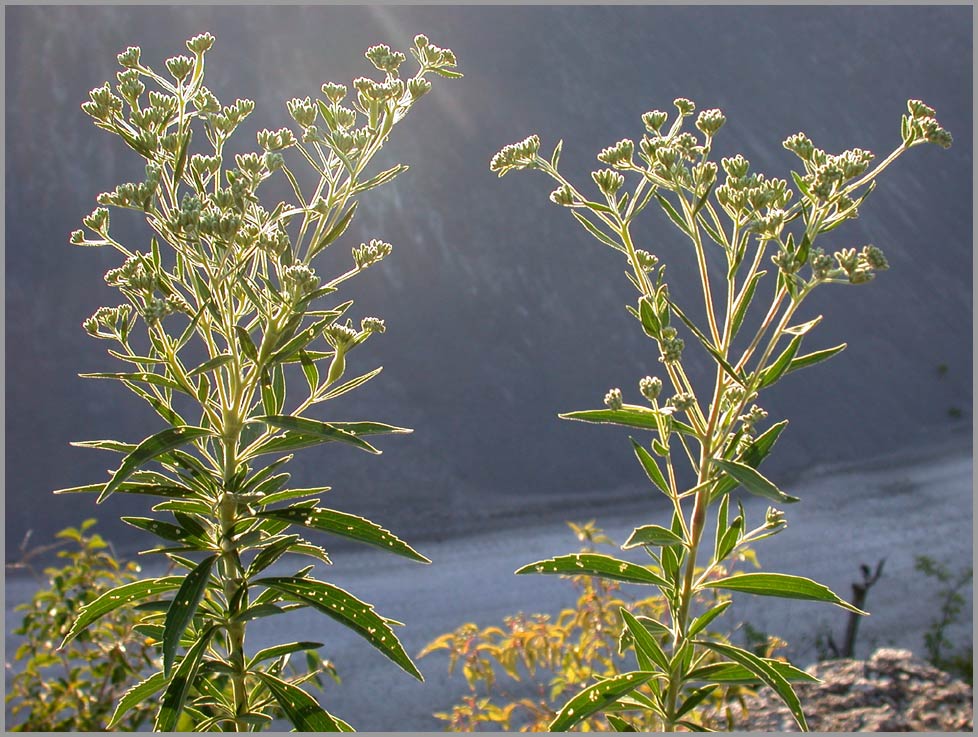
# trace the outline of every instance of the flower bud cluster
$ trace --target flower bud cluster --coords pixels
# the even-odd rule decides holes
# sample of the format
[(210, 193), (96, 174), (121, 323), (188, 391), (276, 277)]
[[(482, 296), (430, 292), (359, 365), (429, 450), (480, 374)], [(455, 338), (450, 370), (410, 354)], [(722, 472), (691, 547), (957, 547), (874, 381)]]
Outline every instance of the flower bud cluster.
[(310, 293), (317, 289), (321, 280), (315, 274), (315, 270), (302, 263), (297, 263), (283, 269), (281, 279), (284, 288), (293, 302), (297, 302)]
[(415, 77), (409, 80), (408, 85), (408, 90), (412, 100), (416, 100), (428, 93), (431, 89), (431, 84), (427, 79)]
[(540, 145), (540, 138), (536, 135), (531, 135), (522, 141), (506, 146), (493, 156), (490, 163), (490, 170), (502, 176), (511, 170), (519, 170), (534, 167), (537, 163), (537, 155)]
[(133, 69), (139, 66), (141, 51), (140, 47), (128, 47), (125, 51), (117, 55), (117, 60), (120, 65), (128, 69)]
[(395, 76), (400, 65), (406, 60), (406, 56), (400, 52), (393, 52), (389, 46), (381, 44), (370, 47), (365, 53), (365, 57), (379, 70)]
[(194, 70), (194, 60), (186, 56), (176, 56), (166, 59), (165, 65), (170, 73), (178, 83), (182, 83), (185, 78)]
[(765, 526), (769, 529), (777, 528), (786, 525), (785, 516), (784, 512), (773, 507), (768, 507), (765, 516)]
[[(833, 254), (837, 268), (832, 269), (827, 268), (829, 264), (828, 257), (818, 249), (818, 254), (812, 256), (812, 266), (814, 277), (823, 279), (834, 278), (847, 278), (850, 283), (859, 284), (871, 281), (875, 276), (876, 271), (886, 270), (890, 267), (883, 253), (880, 249), (870, 244), (865, 246), (859, 252), (854, 248), (843, 249)], [(818, 263), (816, 268), (816, 258)]]
[[(739, 154), (734, 157), (722, 159), (721, 164), (727, 176), (723, 184), (716, 188), (715, 194), (718, 202), (731, 217), (738, 218), (752, 213), (757, 220), (754, 227), (761, 231), (776, 232), (783, 221), (783, 214), (779, 216), (776, 212), (786, 207), (793, 193), (788, 187), (785, 179), (769, 179), (761, 173), (749, 173), (749, 162)], [(767, 216), (760, 216), (759, 211), (764, 208), (768, 208), (769, 212)]]
[(389, 79), (382, 83), (363, 76), (354, 80), (353, 85), (358, 92), (360, 104), (365, 108), (369, 107), (371, 103), (383, 104), (391, 100), (398, 100), (403, 95), (405, 88), (404, 82), (398, 79)]
[(565, 206), (571, 206), (574, 204), (575, 200), (573, 192), (569, 185), (563, 184), (550, 194), (550, 201), (558, 205)]
[(287, 232), (279, 223), (269, 231), (263, 230), (257, 236), (257, 245), (262, 251), (279, 259), (291, 246), (291, 241)]
[(310, 97), (303, 98), (305, 99), (294, 98), (287, 103), (288, 112), (298, 125), (304, 129), (314, 124), (318, 115), (318, 108), (312, 101)]
[(620, 388), (613, 388), (607, 392), (604, 398), (604, 404), (610, 409), (614, 411), (622, 410), (623, 406), (623, 397)]
[(107, 285), (137, 293), (152, 295), (157, 285), (156, 275), (149, 269), (150, 259), (145, 254), (134, 254), (127, 259), (122, 266), (110, 270), (103, 276)]
[(456, 55), (449, 49), (445, 49), (432, 44), (426, 36), (419, 34), (414, 38), (414, 47), (410, 50), (422, 66), (437, 71), (457, 66)]
[(117, 97), (112, 93), (109, 83), (107, 82), (100, 87), (92, 89), (89, 93), (90, 99), (81, 105), (81, 109), (87, 114), (97, 121), (107, 124), (111, 123), (116, 116), (121, 114), (123, 107), (123, 100)]
[(654, 110), (642, 114), (642, 121), (649, 133), (653, 133), (658, 134), (662, 127), (668, 119), (668, 113), (658, 110)]
[(601, 192), (608, 198), (613, 198), (617, 192), (624, 185), (624, 177), (619, 173), (611, 169), (606, 169), (592, 172), (591, 176)]
[(255, 103), (249, 100), (238, 99), (233, 106), (225, 106), (221, 111), (208, 114), (207, 119), (208, 124), (218, 140), (223, 140), (229, 137), (237, 127), (254, 109)]
[(100, 207), (95, 209), (92, 213), (83, 219), (83, 224), (91, 230), (100, 235), (104, 236), (108, 235), (110, 219), (109, 209)]
[(673, 103), (679, 112), (680, 115), (684, 117), (691, 115), (695, 110), (695, 105), (691, 100), (684, 98), (676, 98)]
[(200, 90), (194, 98), (193, 101), (195, 107), (199, 113), (207, 114), (220, 112), (221, 108), (221, 104), (214, 94), (207, 88), (202, 86)]
[(703, 110), (697, 118), (696, 126), (703, 134), (709, 138), (713, 136), (724, 124), (726, 119), (721, 110), (717, 109)]
[(215, 40), (212, 34), (206, 32), (193, 37), (185, 43), (189, 51), (197, 56), (201, 56), (212, 48)]
[(613, 146), (603, 149), (597, 156), (598, 161), (615, 168), (627, 168), (631, 166), (634, 152), (634, 141), (627, 139), (623, 139)]
[(361, 329), (362, 333), (367, 334), (379, 333), (381, 334), (385, 332), (386, 328), (384, 321), (382, 319), (375, 317), (364, 317), (361, 321)]
[(655, 269), (659, 262), (658, 257), (643, 249), (637, 249), (635, 252), (636, 259), (641, 270), (647, 273), (651, 272)]
[(335, 323), (328, 326), (324, 332), (324, 336), (329, 344), (339, 351), (344, 351), (354, 343), (358, 336), (358, 332), (348, 323), (347, 325)]
[(189, 305), (184, 298), (179, 295), (173, 294), (164, 298), (154, 297), (145, 300), (143, 307), (140, 312), (147, 325), (151, 327), (170, 314), (179, 313), (185, 313), (190, 311)]
[(159, 168), (149, 163), (146, 168), (146, 181), (139, 183), (128, 183), (120, 185), (111, 193), (101, 193), (97, 198), (98, 204), (105, 206), (114, 206), (145, 211), (149, 210), (159, 185), (161, 174)]
[(372, 239), (369, 244), (365, 244), (361, 243), (359, 247), (353, 247), (352, 253), (357, 269), (364, 269), (379, 262), (388, 256), (392, 251), (392, 245), (377, 239)]
[(681, 356), (685, 345), (683, 339), (679, 337), (675, 328), (671, 327), (664, 327), (661, 331), (659, 341), (659, 345), (661, 354), (660, 361), (667, 364), (677, 362), (681, 360)]
[(650, 402), (655, 402), (661, 392), (663, 384), (661, 380), (657, 377), (646, 376), (640, 380), (639, 385), (640, 393)]
[(921, 101), (911, 99), (907, 104), (909, 114), (902, 117), (902, 135), (904, 144), (909, 146), (922, 141), (933, 143), (947, 149), (952, 145), (953, 141), (952, 135), (937, 122), (935, 110)]
[(667, 400), (666, 406), (672, 408), (678, 412), (685, 412), (691, 409), (695, 404), (695, 399), (693, 395), (687, 392), (680, 392)]
[(749, 411), (737, 419), (742, 422), (743, 432), (747, 435), (751, 435), (756, 424), (764, 420), (769, 415), (766, 411), (756, 405), (752, 405)]
[(123, 339), (128, 332), (129, 322), (132, 312), (132, 307), (127, 303), (114, 308), (102, 307), (82, 323), (84, 328), (91, 336), (103, 339)]
[(276, 131), (264, 130), (259, 131), (257, 135), (257, 140), (260, 147), (266, 151), (280, 151), (295, 146), (297, 142), (294, 135), (290, 129), (283, 128)]
[(134, 69), (128, 69), (117, 74), (118, 83), (116, 88), (120, 95), (130, 106), (134, 110), (138, 110), (138, 100), (145, 91), (145, 86), (140, 80), (140, 73)]

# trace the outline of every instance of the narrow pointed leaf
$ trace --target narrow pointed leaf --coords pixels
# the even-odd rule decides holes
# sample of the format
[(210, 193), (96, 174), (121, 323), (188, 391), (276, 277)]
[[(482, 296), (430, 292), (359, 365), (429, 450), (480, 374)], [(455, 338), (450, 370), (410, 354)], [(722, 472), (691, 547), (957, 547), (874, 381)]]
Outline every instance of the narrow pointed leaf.
[(759, 388), (763, 388), (773, 384), (784, 375), (797, 352), (803, 339), (803, 335), (795, 335), (784, 350), (772, 364), (765, 368), (761, 374)]
[[(716, 682), (724, 684), (755, 684), (760, 680), (751, 671), (736, 663), (727, 661), (723, 661), (696, 668), (687, 675), (687, 679), (692, 682)], [(772, 659), (763, 660), (789, 682), (796, 682), (819, 683), (819, 679), (812, 675), (785, 662)]]
[(182, 386), (171, 379), (162, 375), (149, 372), (123, 373), (100, 372), (96, 373), (84, 373), (78, 375), (82, 378), (113, 379), (122, 381), (139, 382), (150, 384), (173, 390), (180, 391), (186, 393)]
[(317, 508), (313, 509), (290, 507), (285, 509), (265, 510), (258, 513), (258, 517), (276, 519), (331, 533), (369, 544), (402, 556), (425, 563), (430, 563), (429, 559), (417, 552), (406, 543), (389, 531), (362, 517), (329, 509)]
[(671, 494), (670, 488), (655, 460), (647, 450), (640, 444), (632, 438), (630, 438), (635, 453), (643, 467), (650, 481), (664, 493), (668, 496)]
[(602, 231), (584, 216), (577, 212), (572, 210), (572, 214), (585, 228), (591, 235), (604, 244), (609, 246), (621, 252), (625, 252), (624, 247)]
[(792, 359), (785, 371), (786, 374), (799, 369), (814, 365), (830, 358), (844, 350), (848, 345), (844, 343), (833, 347), (801, 356), (797, 356)]
[(311, 247), (309, 251), (309, 256), (311, 257), (328, 246), (340, 237), (345, 231), (351, 222), (357, 207), (356, 200), (347, 210), (337, 223), (323, 236), (315, 246)]
[(759, 496), (784, 503), (793, 503), (799, 501), (799, 498), (784, 493), (771, 482), (753, 468), (742, 463), (717, 459), (712, 461), (749, 492)]
[(651, 409), (638, 408), (632, 409), (627, 406), (620, 410), (602, 409), (566, 412), (558, 415), (561, 419), (572, 420), (603, 424), (613, 424), (641, 429), (658, 430), (657, 414)]
[(616, 732), (637, 732), (637, 730), (622, 718), (612, 714), (606, 714), (605, 717)]
[(378, 174), (366, 181), (357, 185), (350, 194), (354, 194), (372, 189), (392, 181), (395, 177), (409, 169), (408, 165), (399, 164)]
[(619, 698), (631, 692), (651, 679), (655, 674), (639, 671), (635, 671), (614, 676), (586, 688), (565, 704), (547, 729), (552, 732), (566, 731), (584, 719), (612, 704)]
[(857, 614), (867, 615), (867, 612), (861, 610), (841, 598), (825, 586), (805, 577), (786, 574), (757, 572), (759, 573), (745, 573), (708, 582), (704, 586), (758, 595), (826, 602), (834, 604)]
[(669, 660), (655, 637), (640, 621), (625, 608), (621, 606), (620, 614), (626, 627), (629, 632), (637, 650), (642, 652), (646, 657), (661, 668), (663, 672), (668, 673), (670, 668)]
[(267, 415), (254, 418), (258, 421), (264, 422), (270, 426), (290, 431), (305, 437), (316, 437), (332, 441), (338, 441), (350, 444), (374, 454), (378, 454), (382, 452), (359, 438), (351, 432), (339, 429), (328, 423), (286, 415)]
[(527, 574), (592, 575), (604, 578), (639, 584), (652, 585), (669, 588), (670, 583), (643, 566), (604, 555), (591, 553), (581, 553), (555, 557), (530, 564), (515, 571), (516, 575)]
[(677, 710), (675, 714), (676, 718), (684, 716), (698, 705), (718, 688), (718, 684), (712, 684), (696, 689), (691, 693)]
[(697, 643), (710, 649), (738, 663), (754, 674), (764, 683), (773, 689), (789, 709), (798, 725), (802, 731), (808, 731), (807, 723), (798, 698), (790, 684), (781, 674), (766, 661), (750, 652), (727, 644), (709, 641), (697, 641)]
[(688, 636), (692, 637), (704, 629), (714, 620), (718, 617), (730, 606), (732, 602), (728, 600), (713, 607), (697, 617), (691, 622), (688, 632)]
[(663, 210), (680, 230), (687, 235), (690, 235), (690, 231), (686, 222), (679, 214), (674, 207), (663, 195), (656, 193), (655, 196)]
[(300, 651), (313, 650), (323, 647), (323, 643), (307, 641), (300, 641), (270, 647), (261, 650), (252, 657), (249, 662), (249, 667), (265, 660), (277, 658), (283, 655), (289, 654)]
[(378, 367), (377, 369), (343, 383), (327, 392), (316, 400), (316, 403), (330, 400), (360, 386), (376, 376), (382, 371), (383, 367)]
[[(769, 453), (782, 432), (788, 424), (788, 420), (783, 420), (771, 427), (751, 442), (737, 460), (741, 463), (756, 469)], [(739, 483), (731, 476), (725, 476), (716, 482), (716, 486), (711, 495), (711, 502), (735, 488)]]
[(82, 608), (62, 644), (63, 647), (94, 622), (103, 616), (121, 607), (138, 601), (142, 601), (178, 588), (183, 580), (183, 576), (170, 576), (161, 578), (137, 581), (114, 588), (106, 592)]
[(658, 547), (667, 546), (680, 546), (684, 544), (683, 538), (670, 530), (657, 525), (646, 525), (634, 529), (627, 541), (622, 545), (622, 549), (629, 549), (645, 545), (649, 545)]
[(361, 635), (383, 654), (420, 681), (424, 680), (420, 672), (408, 656), (387, 621), (376, 613), (371, 605), (365, 603), (342, 589), (321, 581), (291, 577), (273, 577), (255, 580), (253, 584), (269, 587), (322, 612)]
[(128, 454), (98, 497), (97, 503), (101, 503), (107, 498), (143, 464), (169, 451), (203, 436), (212, 434), (211, 430), (199, 427), (187, 426), (181, 426), (164, 430), (144, 440)]
[(231, 361), (233, 357), (230, 353), (220, 354), (213, 358), (206, 361), (187, 373), (187, 377), (193, 377), (213, 370)]
[(130, 710), (148, 700), (164, 688), (168, 680), (162, 672), (158, 672), (129, 689), (121, 698), (110, 720), (106, 726), (106, 730), (112, 730)]
[(185, 576), (180, 588), (168, 608), (164, 624), (164, 633), (162, 646), (164, 673), (168, 678), (173, 664), (177, 648), (181, 638), (192, 620), (206, 588), (212, 565), (218, 556), (212, 555), (203, 560)]
[(731, 324), (731, 336), (736, 336), (743, 323), (748, 309), (753, 299), (753, 296), (759, 281), (766, 273), (765, 271), (758, 271), (750, 280), (747, 284), (743, 292), (742, 296), (735, 309)]
[(285, 489), (265, 496), (253, 502), (256, 506), (265, 506), (275, 503), (325, 493), (331, 490), (331, 487), (310, 487), (312, 488), (292, 489)]
[(336, 719), (322, 708), (315, 699), (301, 689), (268, 673), (258, 671), (254, 673), (270, 691), (296, 730), (300, 732), (347, 732), (352, 731), (346, 723)]
[(685, 314), (675, 303), (669, 300), (669, 304), (670, 308), (690, 330), (696, 338), (731, 378), (741, 386), (746, 388), (744, 377), (738, 372), (734, 368), (706, 336)]
[(154, 730), (161, 732), (170, 732), (174, 730), (194, 681), (202, 658), (213, 636), (217, 629), (217, 625), (212, 625), (199, 634), (197, 642), (189, 649), (174, 672), (164, 693), (161, 700), (161, 706), (155, 721)]

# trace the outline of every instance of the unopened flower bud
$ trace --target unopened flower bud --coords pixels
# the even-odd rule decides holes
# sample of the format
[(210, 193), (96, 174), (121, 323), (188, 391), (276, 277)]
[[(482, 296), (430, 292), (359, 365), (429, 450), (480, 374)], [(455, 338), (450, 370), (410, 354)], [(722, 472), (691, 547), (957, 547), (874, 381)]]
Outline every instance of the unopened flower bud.
[(719, 109), (703, 110), (697, 118), (696, 127), (708, 137), (713, 136), (724, 124), (726, 119), (724, 114)]
[(574, 204), (574, 197), (571, 188), (566, 184), (560, 186), (550, 194), (550, 201), (558, 205), (565, 206), (570, 206)]
[(772, 507), (768, 507), (765, 516), (765, 527), (772, 528), (785, 524), (785, 513)]
[(693, 395), (687, 392), (680, 392), (667, 400), (667, 406), (674, 408), (678, 412), (686, 412), (694, 406), (695, 402)]
[(647, 273), (652, 271), (655, 268), (659, 261), (658, 257), (643, 249), (638, 249), (634, 252), (640, 269)]
[(508, 145), (494, 155), (490, 163), (490, 170), (497, 173), (501, 176), (505, 175), (508, 171), (516, 169), (525, 169), (535, 165), (537, 153), (540, 146), (540, 140), (538, 136), (532, 135), (517, 143)]
[(629, 166), (632, 162), (634, 150), (634, 142), (628, 139), (623, 139), (613, 146), (603, 149), (597, 156), (598, 161), (617, 168)]
[(659, 110), (654, 110), (643, 114), (642, 119), (643, 123), (649, 132), (658, 133), (668, 118), (668, 114)]
[(614, 411), (621, 410), (623, 406), (623, 399), (621, 391), (619, 388), (615, 388), (608, 391), (604, 398), (605, 405), (610, 409)]
[(120, 65), (126, 68), (133, 68), (139, 65), (141, 51), (139, 47), (128, 47), (125, 52), (118, 54), (117, 59)]
[(653, 402), (658, 398), (662, 388), (662, 381), (657, 377), (651, 377), (647, 376), (640, 380), (639, 385), (640, 392), (648, 401)]
[(364, 317), (361, 322), (361, 330), (365, 333), (384, 333), (386, 329), (384, 321), (382, 319), (374, 317)]
[(189, 51), (194, 54), (201, 55), (211, 49), (215, 40), (213, 35), (206, 33), (197, 35), (188, 40), (186, 44)]
[(423, 78), (412, 78), (408, 83), (408, 90), (412, 98), (413, 99), (417, 99), (428, 93), (431, 89), (431, 83), (427, 80)]
[(687, 98), (677, 98), (674, 102), (674, 104), (681, 116), (687, 116), (692, 114), (695, 110), (695, 104)]
[(193, 59), (185, 56), (175, 56), (166, 60), (165, 64), (168, 70), (177, 82), (182, 82), (190, 73), (193, 69), (194, 65)]
[(592, 178), (603, 194), (612, 198), (624, 183), (624, 177), (619, 173), (610, 169), (606, 169), (598, 171), (592, 172)]

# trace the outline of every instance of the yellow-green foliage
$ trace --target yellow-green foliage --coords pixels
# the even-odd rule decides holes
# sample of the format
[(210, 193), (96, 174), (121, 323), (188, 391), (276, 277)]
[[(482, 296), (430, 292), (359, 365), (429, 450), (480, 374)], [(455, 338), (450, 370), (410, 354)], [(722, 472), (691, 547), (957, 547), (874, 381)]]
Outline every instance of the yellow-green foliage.
[[(71, 545), (57, 554), (67, 565), (47, 568), (43, 573), (45, 582), (29, 602), (16, 606), (16, 611), (24, 612), (21, 624), (13, 633), (25, 639), (12, 656), (18, 671), (13, 677), (6, 699), (15, 718), (22, 721), (10, 729), (17, 731), (103, 731), (118, 700), (145, 668), (156, 667), (154, 650), (148, 641), (134, 630), (137, 614), (130, 609), (119, 609), (104, 617), (63, 649), (58, 648), (79, 609), (113, 587), (136, 580), (139, 566), (133, 562), (121, 563), (100, 535), (88, 532), (96, 520), (88, 519), (77, 528), (67, 528), (58, 533), (59, 545)], [(134, 731), (151, 716), (154, 706), (151, 702), (134, 707), (117, 728), (124, 731)]]
[[(459, 732), (492, 729), (527, 732), (546, 731), (564, 700), (594, 681), (632, 670), (627, 652), (623, 655), (619, 646), (623, 627), (619, 611), (622, 606), (638, 617), (661, 618), (666, 614), (666, 601), (659, 595), (634, 600), (624, 594), (616, 581), (585, 575), (567, 577), (580, 594), (574, 608), (564, 609), (556, 616), (518, 613), (504, 618), (502, 626), (489, 626), (482, 629), (470, 622), (433, 640), (420, 654), (420, 658), (437, 651), (447, 651), (449, 673), (460, 667), (471, 691), (449, 710), (434, 715), (445, 722), (447, 731)], [(656, 731), (662, 724), (650, 710), (618, 715), (597, 714), (579, 723), (581, 731), (611, 731), (626, 724), (640, 731)], [(747, 691), (744, 685), (733, 685), (715, 694), (701, 716), (703, 725), (722, 729), (733, 723), (733, 709)], [(582, 545), (581, 552), (592, 552), (600, 545), (619, 547), (592, 521), (582, 525), (568, 523)], [(737, 562), (757, 563), (752, 550), (742, 550)], [(730, 597), (718, 593), (708, 595), (711, 606)], [(633, 699), (642, 699), (646, 687), (633, 693)]]

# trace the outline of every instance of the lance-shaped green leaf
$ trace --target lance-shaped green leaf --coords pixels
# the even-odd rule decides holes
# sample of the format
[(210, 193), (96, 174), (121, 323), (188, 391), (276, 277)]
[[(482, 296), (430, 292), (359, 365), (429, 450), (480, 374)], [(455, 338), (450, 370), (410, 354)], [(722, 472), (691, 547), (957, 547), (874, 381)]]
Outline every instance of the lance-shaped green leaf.
[(174, 672), (162, 697), (160, 709), (155, 720), (154, 730), (161, 732), (170, 732), (174, 730), (187, 698), (195, 680), (202, 658), (214, 634), (218, 629), (217, 625), (211, 625), (200, 633), (197, 641), (187, 652)]
[(773, 363), (764, 369), (760, 376), (760, 381), (759, 388), (764, 388), (771, 385), (783, 376), (799, 348), (804, 334), (800, 334), (794, 336), (785, 349)]
[(147, 383), (169, 389), (187, 393), (181, 385), (166, 376), (149, 372), (123, 373), (97, 372), (99, 373), (88, 373), (78, 374), (82, 378), (111, 379), (122, 381)]
[[(696, 668), (687, 674), (687, 680), (691, 682), (716, 682), (724, 684), (757, 684), (760, 679), (752, 672), (743, 666), (729, 661), (721, 661)], [(797, 682), (820, 683), (819, 679), (787, 662), (766, 658), (762, 659), (786, 680), (790, 682)]]
[(264, 422), (270, 426), (293, 432), (305, 438), (319, 438), (323, 441), (337, 441), (347, 443), (373, 454), (380, 454), (381, 451), (359, 438), (354, 433), (339, 429), (331, 424), (305, 418), (294, 417), (289, 415), (266, 415), (255, 418), (255, 421)]
[(834, 347), (818, 351), (806, 355), (793, 357), (785, 371), (786, 374), (796, 370), (811, 366), (826, 360), (841, 352), (848, 346), (844, 343)]
[(746, 573), (711, 581), (705, 584), (706, 587), (715, 588), (758, 595), (826, 602), (836, 605), (860, 615), (867, 615), (867, 612), (861, 610), (841, 598), (825, 586), (805, 577), (787, 574), (757, 572), (759, 573)]
[(314, 650), (323, 647), (323, 643), (307, 641), (299, 641), (265, 648), (257, 652), (250, 660), (248, 664), (249, 668), (255, 664), (266, 660), (273, 659), (299, 651)]
[(170, 576), (166, 577), (132, 582), (109, 590), (82, 608), (61, 645), (62, 648), (95, 621), (109, 613), (121, 607), (137, 601), (142, 601), (178, 588), (183, 580), (183, 576)]
[(150, 461), (167, 452), (203, 436), (212, 434), (211, 430), (205, 428), (190, 426), (179, 426), (161, 431), (145, 439), (128, 454), (98, 497), (97, 503), (101, 503), (135, 472), (141, 465)]
[(655, 196), (663, 210), (680, 230), (687, 235), (691, 236), (690, 230), (688, 225), (684, 218), (679, 215), (675, 208), (663, 195), (656, 193)]
[(376, 613), (372, 606), (358, 599), (342, 589), (327, 583), (310, 579), (291, 577), (272, 577), (255, 580), (253, 584), (268, 587), (319, 610), (364, 637), (377, 649), (407, 672), (422, 682), (423, 677), (406, 653), (387, 621)]
[(354, 732), (349, 725), (326, 712), (311, 696), (301, 689), (268, 673), (257, 671), (253, 672), (269, 690), (297, 731), (302, 732)]
[(691, 637), (699, 633), (728, 608), (732, 602), (729, 600), (716, 605), (694, 619), (689, 626), (687, 635)]
[(621, 410), (604, 409), (577, 411), (563, 413), (558, 415), (561, 419), (572, 420), (601, 424), (613, 424), (630, 427), (657, 431), (659, 418), (654, 410), (626, 405)]
[(579, 223), (581, 223), (590, 234), (602, 243), (609, 246), (618, 251), (625, 252), (625, 248), (602, 231), (593, 223), (579, 212), (572, 210), (571, 213)]
[(765, 271), (759, 271), (753, 275), (745, 287), (739, 302), (736, 303), (735, 308), (731, 322), (731, 336), (736, 336), (743, 323), (747, 310), (752, 302), (754, 293), (759, 281), (766, 273)]
[(328, 423), (333, 427), (343, 431), (352, 433), (358, 436), (384, 434), (394, 433), (395, 434), (405, 434), (414, 432), (412, 429), (399, 427), (377, 422), (334, 422)]
[(802, 731), (808, 731), (807, 723), (798, 698), (789, 682), (770, 663), (748, 651), (724, 643), (701, 640), (697, 640), (697, 644), (704, 646), (738, 663), (755, 675), (764, 683), (772, 688), (786, 705)]
[[(633, 615), (625, 607), (620, 607), (620, 614), (625, 625), (638, 652), (642, 654), (644, 658), (658, 666), (664, 673), (668, 673), (670, 669), (669, 660), (653, 634)], [(647, 670), (652, 670), (641, 663), (640, 667)]]
[(635, 728), (623, 719), (613, 714), (606, 714), (605, 717), (616, 732), (638, 732)]
[[(173, 484), (145, 484), (125, 482), (116, 489), (116, 493), (157, 496), (171, 498), (181, 498), (193, 495), (192, 491), (184, 486)], [(100, 493), (105, 489), (106, 483), (98, 483), (61, 489), (52, 492), (56, 494), (91, 493)]]
[(378, 174), (366, 181), (359, 184), (352, 190), (351, 194), (355, 194), (378, 187), (391, 181), (400, 174), (410, 169), (407, 165), (399, 164)]
[(626, 542), (622, 545), (622, 549), (629, 549), (647, 545), (659, 547), (666, 546), (680, 546), (684, 544), (683, 538), (670, 530), (657, 525), (647, 525), (635, 528)]
[(622, 674), (603, 680), (584, 689), (564, 705), (549, 726), (547, 731), (556, 732), (566, 731), (584, 719), (600, 711), (653, 678), (655, 674), (639, 671)]
[(731, 378), (740, 386), (746, 388), (746, 382), (743, 376), (733, 367), (713, 344), (705, 335), (685, 314), (672, 300), (667, 300), (670, 308), (690, 330), (696, 338)]
[(196, 376), (200, 374), (208, 372), (220, 367), (232, 360), (233, 356), (229, 353), (223, 353), (202, 363), (187, 373), (188, 378)]
[(169, 606), (165, 619), (162, 646), (164, 673), (168, 678), (180, 640), (192, 620), (207, 586), (208, 580), (212, 566), (217, 556), (212, 555), (207, 557), (185, 576), (180, 588)]
[(309, 258), (310, 258), (328, 246), (340, 237), (346, 230), (354, 216), (358, 203), (355, 201), (347, 210), (337, 223), (313, 246), (309, 249)]
[(300, 539), (299, 535), (290, 535), (277, 538), (272, 538), (270, 544), (264, 547), (255, 555), (246, 572), (246, 576), (250, 578), (265, 569), (273, 563), (287, 551), (289, 547)]
[(121, 698), (112, 717), (106, 726), (106, 730), (112, 730), (127, 713), (135, 707), (143, 703), (163, 689), (167, 682), (167, 678), (162, 672), (158, 672), (129, 689)]
[(775, 485), (753, 468), (742, 463), (718, 459), (714, 459), (713, 463), (719, 467), (750, 493), (776, 501), (784, 503), (793, 503), (799, 501), (798, 497), (791, 496), (778, 489)]
[(289, 507), (284, 509), (266, 510), (260, 512), (255, 516), (276, 519), (331, 533), (369, 544), (399, 555), (424, 563), (430, 563), (430, 560), (416, 551), (394, 534), (365, 518), (335, 510), (319, 508), (310, 509), (306, 508)]
[(669, 588), (669, 582), (652, 572), (647, 567), (601, 554), (589, 553), (576, 553), (538, 561), (525, 566), (514, 572), (518, 575), (530, 574), (590, 575), (637, 584), (652, 585)]
[(331, 487), (315, 487), (296, 489), (285, 489), (265, 496), (252, 502), (257, 506), (266, 506), (274, 503), (321, 494), (330, 491)]
[[(756, 469), (769, 453), (782, 432), (788, 424), (788, 420), (783, 420), (771, 427), (751, 442), (746, 449), (742, 452), (737, 460), (741, 463)], [(735, 488), (739, 484), (733, 477), (728, 475), (718, 479), (711, 495), (711, 503)]]
[(171, 523), (151, 518), (137, 517), (127, 517), (120, 518), (123, 522), (129, 525), (156, 535), (166, 540), (181, 542), (192, 536), (190, 532), (182, 527)]
[(670, 488), (655, 460), (647, 450), (633, 438), (630, 438), (635, 453), (651, 482), (668, 496), (671, 494)]
[(698, 705), (718, 688), (718, 684), (712, 684), (694, 690), (685, 700), (675, 712), (674, 718), (678, 718), (683, 716), (688, 713)]

